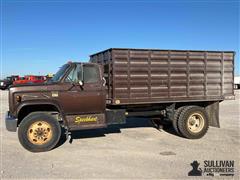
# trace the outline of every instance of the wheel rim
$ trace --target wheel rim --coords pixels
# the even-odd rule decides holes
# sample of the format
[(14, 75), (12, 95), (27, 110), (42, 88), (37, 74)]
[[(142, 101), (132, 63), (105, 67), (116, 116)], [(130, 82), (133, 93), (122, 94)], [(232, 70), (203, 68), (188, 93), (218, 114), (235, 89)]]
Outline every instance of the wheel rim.
[(200, 113), (192, 113), (194, 114), (190, 115), (187, 121), (187, 127), (190, 132), (195, 133), (199, 133), (203, 128), (205, 123), (204, 118)]
[(28, 128), (27, 135), (29, 141), (33, 144), (37, 145), (41, 145), (45, 144), (51, 140), (52, 138), (52, 126), (48, 123), (44, 121), (36, 121)]

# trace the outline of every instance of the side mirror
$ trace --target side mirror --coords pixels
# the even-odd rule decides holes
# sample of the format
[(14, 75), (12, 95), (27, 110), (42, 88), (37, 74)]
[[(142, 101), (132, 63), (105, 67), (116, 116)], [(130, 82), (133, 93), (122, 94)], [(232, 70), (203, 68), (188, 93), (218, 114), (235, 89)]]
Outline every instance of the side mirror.
[(79, 80), (79, 85), (82, 86), (83, 86), (83, 81), (81, 80)]

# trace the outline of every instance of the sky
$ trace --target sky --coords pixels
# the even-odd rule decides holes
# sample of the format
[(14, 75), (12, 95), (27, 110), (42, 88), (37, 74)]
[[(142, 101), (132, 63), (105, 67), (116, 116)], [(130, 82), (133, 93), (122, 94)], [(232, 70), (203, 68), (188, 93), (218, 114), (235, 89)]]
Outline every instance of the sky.
[(102, 50), (110, 48), (146, 48), (169, 49), (200, 50), (227, 50), (236, 51), (235, 62), (235, 74), (240, 75), (240, 66), (239, 55), (240, 51), (239, 22), (239, 1), (208, 1), (204, 0), (192, 1), (151, 1), (90, 1), (52, 1), (37, 0), (25, 1), (1, 0), (1, 78), (14, 74), (24, 75), (27, 74), (40, 74), (44, 75), (56, 72), (60, 66), (69, 61), (88, 61), (90, 55)]

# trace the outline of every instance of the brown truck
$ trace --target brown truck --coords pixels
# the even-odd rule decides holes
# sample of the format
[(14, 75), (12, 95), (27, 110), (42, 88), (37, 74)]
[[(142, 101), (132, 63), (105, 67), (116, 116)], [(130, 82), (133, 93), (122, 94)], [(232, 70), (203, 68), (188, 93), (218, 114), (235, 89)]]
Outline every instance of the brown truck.
[(62, 66), (52, 79), (43, 84), (31, 85), (20, 85), (12, 86), (9, 91), (9, 111), (6, 116), (6, 128), (10, 131), (18, 131), (19, 140), (23, 147), (32, 152), (39, 152), (51, 150), (59, 141), (63, 129), (67, 132), (78, 130), (87, 129), (104, 128), (111, 124), (119, 124), (124, 123), (127, 116), (156, 116), (161, 119), (153, 121), (157, 125), (163, 121), (170, 122), (173, 126), (175, 130), (180, 136), (191, 139), (198, 139), (205, 135), (209, 126), (220, 127), (219, 122), (219, 103), (226, 99), (234, 99), (233, 82), (234, 58), (235, 53), (231, 51), (203, 51), (181, 50), (134, 49), (127, 49), (113, 48), (91, 55), (89, 63), (68, 63)]

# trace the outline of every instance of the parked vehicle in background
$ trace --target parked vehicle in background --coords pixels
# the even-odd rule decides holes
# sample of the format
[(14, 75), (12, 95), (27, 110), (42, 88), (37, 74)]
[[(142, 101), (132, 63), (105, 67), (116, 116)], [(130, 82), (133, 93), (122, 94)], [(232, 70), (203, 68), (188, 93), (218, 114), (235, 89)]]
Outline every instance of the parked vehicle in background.
[(20, 77), (19, 80), (13, 82), (15, 83), (13, 83), (14, 85), (21, 84), (27, 84), (31, 83), (29, 84), (43, 83), (45, 81), (46, 81), (47, 78), (44, 76), (26, 75), (28, 76)]
[(6, 128), (10, 131), (18, 131), (19, 140), (23, 147), (32, 152), (39, 152), (51, 150), (58, 142), (62, 133), (61, 126), (66, 130), (66, 135), (70, 131), (86, 129), (106, 128), (109, 124), (124, 124), (126, 117), (133, 116), (157, 116), (161, 121), (154, 122), (157, 125), (164, 121), (171, 123), (178, 134), (183, 137), (191, 139), (197, 139), (203, 137), (206, 133), (209, 126), (220, 127), (219, 118), (219, 103), (224, 100), (234, 99), (233, 82), (234, 57), (235, 53), (232, 51), (213, 51), (171, 50), (141, 49), (125, 49), (113, 48), (91, 55), (89, 63), (68, 63), (62, 66), (52, 79), (43, 84), (15, 86), (10, 88), (9, 97), (9, 111), (6, 116)]
[(13, 85), (20, 84), (21, 84), (21, 81), (22, 83), (25, 79), (25, 77), (19, 77), (19, 79), (13, 82)]
[(46, 79), (47, 81), (51, 79), (54, 75), (55, 74), (50, 73), (46, 75)]
[(236, 89), (240, 89), (240, 76), (235, 76), (234, 79), (234, 88)]
[(8, 89), (9, 86), (13, 84), (14, 81), (19, 80), (19, 76), (17, 75), (13, 75), (8, 77), (7, 76), (4, 80), (0, 80), (0, 89), (3, 90)]

